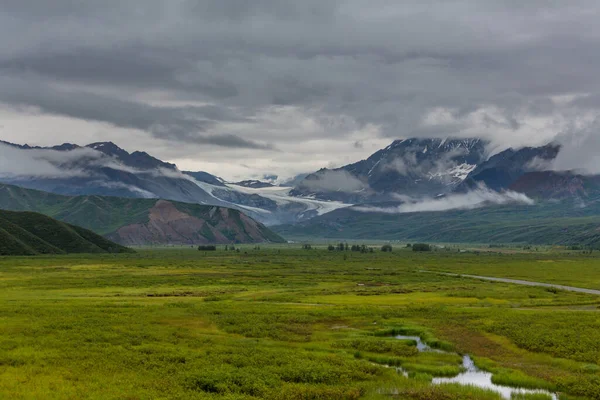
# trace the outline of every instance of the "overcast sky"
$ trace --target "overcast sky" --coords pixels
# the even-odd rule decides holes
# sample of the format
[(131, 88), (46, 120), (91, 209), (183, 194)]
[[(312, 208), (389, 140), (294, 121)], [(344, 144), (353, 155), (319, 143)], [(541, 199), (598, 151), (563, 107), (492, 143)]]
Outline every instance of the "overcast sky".
[[(597, 115), (600, 110), (600, 1), (501, 0), (159, 0), (0, 0), (0, 139), (35, 145), (112, 141), (129, 151), (144, 150), (183, 169), (205, 170), (230, 179), (276, 174), (286, 176), (360, 160), (397, 138), (412, 137), (480, 136), (490, 139), (494, 148), (544, 143), (556, 137), (569, 143), (576, 142), (593, 155), (600, 151)], [(581, 160), (581, 153), (573, 151), (573, 157)]]

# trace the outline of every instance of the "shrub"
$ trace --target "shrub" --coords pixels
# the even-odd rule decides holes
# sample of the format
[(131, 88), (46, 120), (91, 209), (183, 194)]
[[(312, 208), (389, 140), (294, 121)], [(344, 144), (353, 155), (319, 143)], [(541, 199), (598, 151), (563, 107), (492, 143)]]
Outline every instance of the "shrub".
[(200, 245), (198, 248), (199, 251), (216, 251), (217, 249), (215, 245)]
[(393, 249), (391, 245), (390, 244), (386, 244), (381, 247), (381, 251), (384, 252), (392, 252)]
[(429, 244), (421, 243), (417, 243), (412, 246), (413, 251), (420, 252), (428, 252), (432, 250), (430, 245)]
[(354, 252), (366, 253), (373, 252), (373, 248), (369, 248), (365, 245), (352, 245), (351, 247), (351, 251)]

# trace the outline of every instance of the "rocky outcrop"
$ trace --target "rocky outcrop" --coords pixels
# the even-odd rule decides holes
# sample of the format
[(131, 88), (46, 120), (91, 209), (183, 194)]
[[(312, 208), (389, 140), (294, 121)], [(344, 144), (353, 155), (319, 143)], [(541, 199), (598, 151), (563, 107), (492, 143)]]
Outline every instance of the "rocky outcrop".
[(149, 210), (147, 222), (136, 223), (124, 226), (106, 236), (116, 242), (128, 245), (173, 244), (188, 245), (207, 244), (280, 242), (284, 240), (275, 235), (264, 226), (236, 210), (219, 207), (204, 207), (198, 209), (192, 205), (183, 205), (163, 200), (158, 200), (154, 207)]

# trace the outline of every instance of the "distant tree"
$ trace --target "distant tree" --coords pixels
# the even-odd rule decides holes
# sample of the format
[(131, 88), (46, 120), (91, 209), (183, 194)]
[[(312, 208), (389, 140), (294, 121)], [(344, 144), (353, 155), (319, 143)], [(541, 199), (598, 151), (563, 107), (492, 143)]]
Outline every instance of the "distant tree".
[(421, 243), (416, 243), (418, 244), (413, 244), (412, 249), (417, 252), (428, 252), (432, 250), (431, 246), (429, 244)]
[(384, 252), (392, 252), (393, 250), (392, 246), (390, 244), (386, 244), (381, 247), (381, 251)]
[(312, 249), (312, 245), (310, 244), (304, 244), (303, 247), (303, 249), (307, 250), (311, 250)]
[(217, 249), (215, 245), (200, 245), (198, 248), (199, 251), (216, 251)]
[(408, 248), (412, 248), (412, 244), (409, 243), (405, 246)]
[(339, 243), (337, 246), (337, 250), (339, 251), (343, 251), (345, 250), (345, 246), (344, 243)]
[(328, 247), (328, 250), (331, 251), (335, 251), (336, 247), (335, 246), (330, 244)]

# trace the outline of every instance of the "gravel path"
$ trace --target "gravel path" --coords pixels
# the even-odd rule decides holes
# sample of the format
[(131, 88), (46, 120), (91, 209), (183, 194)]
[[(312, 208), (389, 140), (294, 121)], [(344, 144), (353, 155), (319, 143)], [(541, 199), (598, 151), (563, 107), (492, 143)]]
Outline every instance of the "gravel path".
[(577, 292), (596, 295), (600, 295), (600, 290), (589, 289), (553, 284), (513, 279), (505, 278), (489, 277), (485, 276), (462, 274), (451, 273), (447, 273), (431, 271), (426, 271), (424, 270), (420, 272), (434, 273), (440, 275), (450, 276), (457, 277), (462, 277), (492, 281), (498, 282), (509, 283), (528, 286), (535, 286), (553, 288), (566, 291)]

